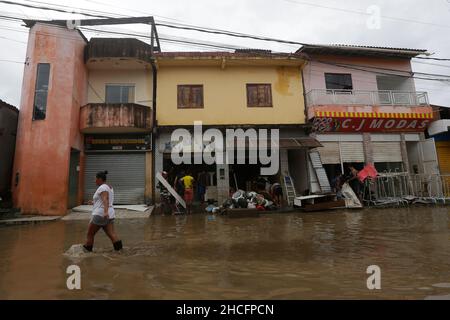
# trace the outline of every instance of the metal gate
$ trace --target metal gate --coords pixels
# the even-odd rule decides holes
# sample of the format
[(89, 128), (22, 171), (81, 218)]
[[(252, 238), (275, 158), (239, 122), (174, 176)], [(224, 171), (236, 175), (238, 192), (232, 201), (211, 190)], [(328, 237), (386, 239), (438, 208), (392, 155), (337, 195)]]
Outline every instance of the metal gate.
[(401, 150), (401, 146), (400, 142), (372, 142), (373, 152), (373, 160), (375, 163), (390, 162), (403, 162)]
[(365, 161), (364, 149), (363, 144), (362, 142), (340, 142), (340, 148), (341, 158), (343, 163), (364, 163)]
[(126, 154), (124, 153), (117, 153), (113, 154), (87, 154), (85, 164), (84, 201), (91, 200), (96, 190), (95, 179), (96, 172), (107, 170), (109, 172), (108, 177), (108, 183), (114, 188), (114, 204), (144, 204), (145, 182), (145, 153)]

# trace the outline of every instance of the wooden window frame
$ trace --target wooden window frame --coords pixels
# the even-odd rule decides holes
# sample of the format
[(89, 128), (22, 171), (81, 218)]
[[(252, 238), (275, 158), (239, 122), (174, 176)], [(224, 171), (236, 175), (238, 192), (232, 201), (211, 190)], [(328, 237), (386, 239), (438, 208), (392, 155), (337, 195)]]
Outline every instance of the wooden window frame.
[[(183, 84), (181, 85), (177, 85), (177, 109), (204, 109), (204, 104), (205, 106), (204, 99), (204, 85), (202, 84)], [(180, 89), (182, 89), (183, 88), (187, 88), (191, 89), (196, 88), (200, 88), (201, 90), (201, 105), (193, 105), (193, 104), (192, 100), (188, 106), (186, 106), (182, 105), (182, 102), (180, 98)], [(189, 93), (192, 94), (192, 93), (193, 92)]]
[[(248, 83), (246, 85), (247, 103), (247, 107), (250, 108), (273, 108), (273, 101), (272, 88), (272, 84), (268, 83)], [(270, 88), (269, 89), (269, 97), (270, 101), (266, 104), (257, 105), (253, 104), (250, 98), (250, 94), (249, 89), (251, 87), (256, 87), (262, 86)]]

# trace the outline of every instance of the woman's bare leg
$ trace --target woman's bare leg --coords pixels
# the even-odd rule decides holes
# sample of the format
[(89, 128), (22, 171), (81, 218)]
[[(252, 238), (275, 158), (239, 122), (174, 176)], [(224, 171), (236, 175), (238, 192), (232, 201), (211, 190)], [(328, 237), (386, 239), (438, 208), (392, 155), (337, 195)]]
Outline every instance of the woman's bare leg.
[(103, 229), (106, 234), (110, 239), (113, 244), (117, 242), (119, 240), (115, 232), (114, 225), (115, 224), (109, 223), (107, 226), (103, 227)]
[(92, 249), (94, 242), (95, 235), (100, 229), (100, 227), (94, 224), (90, 223), (88, 227), (88, 229), (86, 242), (87, 243), (83, 246), (90, 251), (92, 251)]

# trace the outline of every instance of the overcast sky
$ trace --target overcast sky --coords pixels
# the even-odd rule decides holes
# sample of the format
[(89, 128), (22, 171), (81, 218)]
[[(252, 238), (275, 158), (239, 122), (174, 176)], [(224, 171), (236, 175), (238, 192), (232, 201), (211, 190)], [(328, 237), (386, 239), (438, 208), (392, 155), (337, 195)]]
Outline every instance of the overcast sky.
[[(307, 43), (334, 44), (350, 44), (428, 49), (435, 57), (450, 58), (450, 0), (397, 0), (393, 1), (373, 0), (233, 0), (160, 0), (144, 1), (132, 0), (122, 1), (118, 0), (72, 1), (40, 0), (34, 1), (16, 0), (19, 2), (45, 6), (50, 3), (77, 8), (81, 11), (88, 9), (119, 15), (135, 16), (152, 15), (159, 21), (166, 21), (227, 30)], [(27, 38), (27, 30), (18, 22), (6, 21), (0, 18), (0, 98), (16, 106), (20, 105), (20, 93)], [(294, 45), (288, 45), (176, 30), (159, 27), (160, 37), (180, 37), (237, 46), (263, 48), (279, 51), (294, 52), (298, 47)], [(15, 6), (0, 3), (0, 15), (9, 15), (34, 19), (62, 19), (73, 17), (67, 14)], [(416, 80), (417, 90), (429, 92), (431, 103), (450, 107), (450, 83)], [(419, 60), (413, 64), (413, 71), (450, 75), (450, 61)], [(183, 50), (194, 51), (202, 48), (177, 45), (162, 42), (163, 51)], [(141, 26), (132, 26), (115, 27), (123, 31), (138, 32), (146, 31)], [(85, 33), (88, 37), (100, 35), (92, 33)], [(381, 14), (381, 19), (377, 20), (377, 12)]]

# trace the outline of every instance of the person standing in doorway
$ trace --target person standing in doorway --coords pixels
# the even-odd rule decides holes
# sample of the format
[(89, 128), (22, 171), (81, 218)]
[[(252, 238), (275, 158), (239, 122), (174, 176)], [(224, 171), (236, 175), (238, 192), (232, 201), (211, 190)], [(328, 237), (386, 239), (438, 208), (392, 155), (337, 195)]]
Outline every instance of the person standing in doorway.
[(184, 199), (186, 203), (186, 213), (191, 215), (192, 211), (192, 205), (194, 193), (194, 178), (190, 175), (189, 171), (185, 176), (181, 178), (181, 182), (182, 182), (184, 189)]
[(95, 182), (98, 187), (93, 197), (92, 205), (93, 205), (92, 217), (88, 227), (86, 244), (82, 247), (87, 251), (91, 253), (93, 249), (94, 239), (97, 232), (102, 228), (113, 244), (114, 250), (119, 251), (123, 249), (122, 241), (117, 238), (114, 227), (115, 213), (113, 205), (114, 199), (114, 191), (111, 185), (106, 184), (108, 171), (97, 172)]
[(183, 171), (182, 171), (177, 174), (173, 183), (173, 187), (181, 197), (184, 197), (184, 187), (183, 183), (181, 179), (185, 176), (185, 172)]
[(209, 176), (205, 170), (203, 170), (199, 173), (197, 181), (197, 191), (198, 197), (202, 205), (205, 201), (205, 197), (206, 189), (208, 182), (208, 178)]
[(361, 188), (362, 190), (362, 185), (359, 179), (358, 175), (359, 171), (352, 165), (348, 165), (350, 166), (348, 167), (350, 172), (348, 181), (351, 187), (360, 201), (362, 200), (362, 195)]

